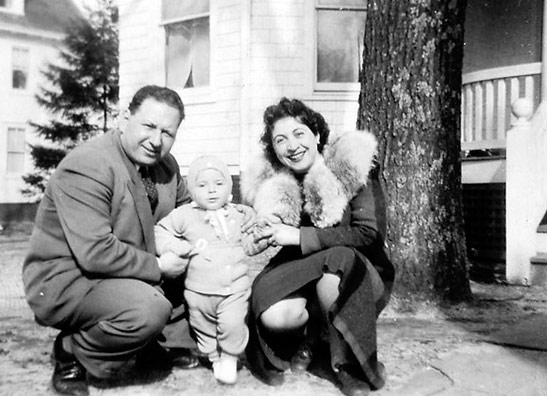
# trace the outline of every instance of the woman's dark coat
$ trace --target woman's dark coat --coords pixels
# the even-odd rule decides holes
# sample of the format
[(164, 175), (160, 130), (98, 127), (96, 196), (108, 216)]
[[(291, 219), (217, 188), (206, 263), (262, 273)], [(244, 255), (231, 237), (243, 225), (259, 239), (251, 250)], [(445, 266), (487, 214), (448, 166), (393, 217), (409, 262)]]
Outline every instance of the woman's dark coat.
[[(294, 292), (319, 275), (309, 275), (310, 269), (319, 266), (331, 250), (341, 253), (349, 250), (335, 250), (341, 247), (350, 248), (355, 256), (353, 266), (341, 276), (340, 295), (329, 313), (330, 323), (342, 337), (342, 343), (349, 347), (356, 358), (366, 378), (374, 389), (383, 386), (383, 380), (379, 374), (376, 358), (376, 318), (389, 299), (394, 278), (394, 268), (384, 250), (385, 208), (381, 187), (373, 168), (377, 142), (373, 135), (362, 130), (331, 137), (322, 154), (301, 181), (285, 168), (275, 168), (263, 156), (252, 163), (251, 168), (242, 178), (242, 196), (253, 205), (259, 215), (277, 216), (283, 223), (300, 227), (301, 247), (284, 247), (256, 279), (252, 300), (250, 358), (255, 373), (270, 367), (280, 370), (288, 368), (289, 361), (278, 354), (266, 339), (257, 321), (260, 314), (272, 304)], [(345, 350), (331, 346), (331, 363), (336, 366), (335, 360), (346, 361), (348, 356), (334, 356), (333, 350)], [(275, 277), (289, 279), (277, 288)]]

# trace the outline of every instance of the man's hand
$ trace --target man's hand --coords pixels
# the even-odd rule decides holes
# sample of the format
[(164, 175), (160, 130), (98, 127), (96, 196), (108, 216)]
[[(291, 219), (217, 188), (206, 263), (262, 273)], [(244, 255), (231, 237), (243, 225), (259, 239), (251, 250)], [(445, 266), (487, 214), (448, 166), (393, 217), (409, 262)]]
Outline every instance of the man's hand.
[(166, 252), (158, 258), (158, 264), (163, 277), (169, 278), (173, 278), (179, 276), (184, 273), (188, 264), (189, 260), (188, 258), (182, 258), (174, 253), (170, 252)]

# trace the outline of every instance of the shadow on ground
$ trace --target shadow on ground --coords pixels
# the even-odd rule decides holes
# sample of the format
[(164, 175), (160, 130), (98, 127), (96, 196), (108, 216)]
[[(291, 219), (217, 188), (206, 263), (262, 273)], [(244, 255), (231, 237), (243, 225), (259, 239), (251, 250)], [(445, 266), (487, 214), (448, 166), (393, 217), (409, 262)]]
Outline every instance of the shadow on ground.
[[(501, 283), (483, 283), (471, 282), (473, 301), (442, 307), (422, 306), (412, 313), (397, 313), (393, 305), (388, 307), (380, 319), (379, 337), (381, 359), (390, 362), (391, 383), (392, 389), (397, 389), (416, 373), (431, 367), (442, 367), (440, 360), (453, 355), (455, 351), (468, 350), (489, 350), (489, 346), (503, 346), (506, 352), (531, 365), (537, 364), (539, 351), (547, 351), (547, 337), (544, 330), (547, 326), (547, 289), (540, 287), (511, 286)], [(491, 370), (496, 371), (494, 362)]]

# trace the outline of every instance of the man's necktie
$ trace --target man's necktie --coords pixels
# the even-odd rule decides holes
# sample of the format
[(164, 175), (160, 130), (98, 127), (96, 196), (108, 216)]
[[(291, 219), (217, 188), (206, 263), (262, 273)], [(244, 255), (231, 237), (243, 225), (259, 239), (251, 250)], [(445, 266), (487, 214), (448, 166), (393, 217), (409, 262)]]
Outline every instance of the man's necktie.
[(143, 166), (144, 167), (140, 167), (139, 171), (152, 209), (154, 211), (158, 203), (158, 193), (156, 185), (152, 179), (148, 168)]

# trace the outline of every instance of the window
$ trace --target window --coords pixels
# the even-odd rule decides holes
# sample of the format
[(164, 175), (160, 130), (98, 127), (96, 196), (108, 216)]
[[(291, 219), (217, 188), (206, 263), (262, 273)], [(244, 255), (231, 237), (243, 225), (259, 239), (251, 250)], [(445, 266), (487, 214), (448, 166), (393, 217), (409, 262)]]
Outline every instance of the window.
[(29, 68), (29, 53), (28, 49), (14, 47), (12, 50), (12, 88), (17, 89), (24, 90), (27, 88), (27, 84)]
[(10, 8), (11, 4), (11, 0), (0, 0), (0, 8)]
[(8, 127), (8, 131), (7, 152), (7, 173), (24, 173), (24, 168), (26, 132), (24, 128), (20, 127)]
[(316, 45), (316, 64), (315, 89), (320, 91), (343, 90), (357, 90), (362, 59), (364, 31), (366, 15), (366, 0), (316, 0), (316, 24), (317, 28)]
[(209, 0), (184, 1), (172, 0), (163, 0), (162, 17), (166, 32), (166, 85), (177, 88), (181, 87), (185, 88), (206, 87), (210, 85), (210, 34), (209, 15), (210, 7)]

